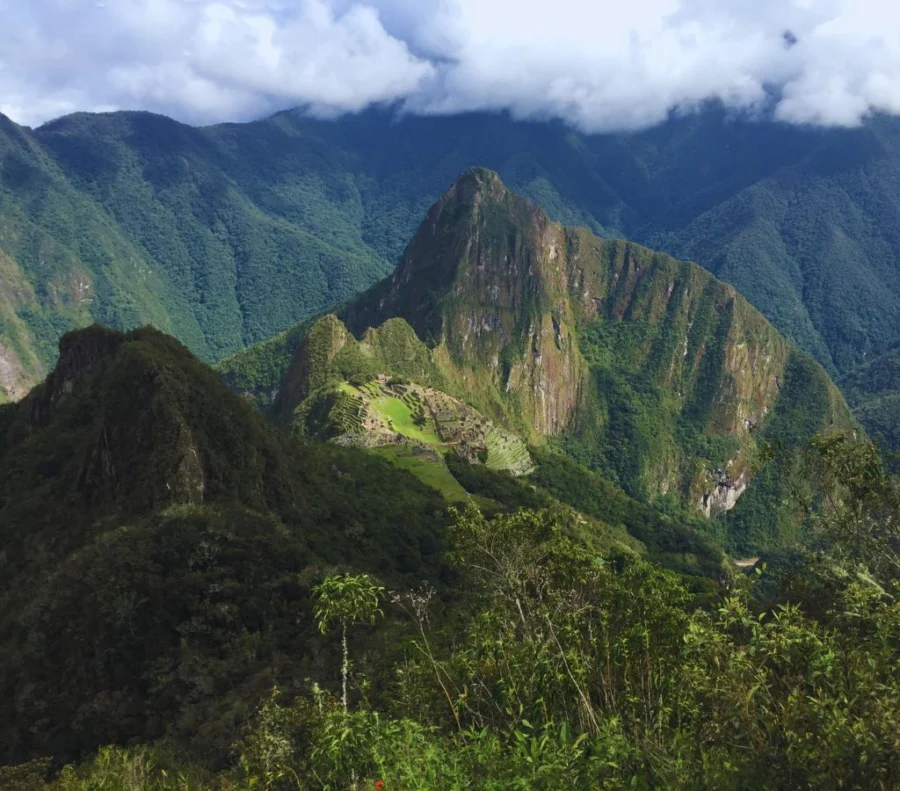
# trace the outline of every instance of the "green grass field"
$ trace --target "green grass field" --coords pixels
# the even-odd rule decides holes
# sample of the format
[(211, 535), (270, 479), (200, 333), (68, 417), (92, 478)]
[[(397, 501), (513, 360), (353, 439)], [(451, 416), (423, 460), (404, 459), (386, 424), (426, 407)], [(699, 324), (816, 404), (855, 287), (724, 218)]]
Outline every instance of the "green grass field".
[(399, 468), (409, 471), (425, 484), (438, 491), (451, 503), (467, 503), (469, 498), (465, 490), (453, 476), (443, 462), (431, 460), (421, 456), (413, 455), (412, 449), (407, 445), (390, 445), (374, 448), (371, 452), (383, 457)]
[(438, 436), (431, 420), (427, 418), (424, 425), (420, 426), (415, 423), (415, 415), (408, 405), (398, 398), (382, 395), (372, 400), (371, 404), (384, 419), (389, 428), (407, 437), (435, 446), (442, 445), (440, 437)]
[[(353, 421), (359, 421), (359, 416), (353, 409), (358, 400), (367, 399), (370, 406), (379, 416), (387, 428), (411, 440), (426, 444), (438, 453), (444, 454), (450, 451), (449, 446), (443, 442), (431, 417), (427, 417), (422, 425), (416, 423), (417, 416), (421, 416), (425, 407), (418, 393), (405, 390), (399, 395), (391, 395), (374, 380), (357, 387), (345, 381), (338, 385), (341, 391), (351, 397), (342, 415), (348, 425)], [(490, 469), (511, 471), (515, 476), (531, 473), (533, 465), (526, 446), (520, 438), (506, 430), (492, 426), (485, 436), (488, 453), (486, 465)], [(409, 469), (427, 483), (441, 491), (452, 501), (459, 501), (460, 485), (445, 471), (457, 489), (450, 488), (456, 495), (450, 496), (435, 476), (444, 477), (429, 468), (441, 466), (407, 454), (398, 454), (408, 460), (408, 464), (416, 469)], [(384, 455), (398, 456), (397, 445), (378, 450)]]

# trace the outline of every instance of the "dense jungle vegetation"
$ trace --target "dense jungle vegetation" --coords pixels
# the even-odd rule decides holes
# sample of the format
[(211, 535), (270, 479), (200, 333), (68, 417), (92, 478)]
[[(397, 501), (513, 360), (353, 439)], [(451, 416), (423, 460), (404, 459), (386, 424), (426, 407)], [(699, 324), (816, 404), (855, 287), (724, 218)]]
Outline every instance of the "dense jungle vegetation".
[(230, 768), (219, 771), (190, 759), (191, 744), (170, 740), (150, 745), (105, 748), (87, 762), (55, 771), (48, 760), (2, 770), (7, 787), (79, 791), (91, 789), (522, 789), (675, 788), (700, 789), (895, 788), (900, 780), (900, 687), (896, 671), (900, 650), (899, 492), (873, 447), (833, 438), (812, 441), (798, 461), (792, 494), (816, 534), (815, 546), (806, 554), (724, 577), (716, 600), (700, 603), (676, 575), (632, 555), (595, 553), (571, 538), (563, 517), (536, 509), (485, 517), (473, 509), (455, 513), (448, 535), (448, 584), (394, 585), (385, 575), (348, 569), (323, 570), (311, 586), (312, 618), (320, 629), (323, 664), (307, 679), (273, 673), (270, 689), (232, 747)]
[[(195, 129), (149, 114), (76, 115), (28, 131), (0, 117), (0, 789), (15, 791), (361, 791), (365, 789), (891, 789), (900, 787), (900, 491), (890, 450), (900, 442), (900, 281), (896, 269), (900, 130), (893, 119), (873, 118), (859, 129), (824, 132), (735, 119), (714, 108), (637, 134), (584, 136), (555, 123), (518, 123), (503, 115), (397, 119), (381, 110), (325, 123), (292, 111), (258, 123)], [(455, 456), (446, 442), (431, 462), (399, 446), (372, 452), (312, 440), (338, 434), (320, 417), (343, 385), (387, 374), (441, 389), (526, 439), (530, 474), (519, 478)], [(481, 168), (456, 181), (402, 253), (428, 205), (472, 162), (488, 164), (554, 218), (693, 258), (743, 291), (788, 341), (728, 285), (698, 267), (645, 248), (557, 225)], [(828, 374), (834, 375), (874, 442), (862, 435)], [(719, 511), (700, 511), (715, 494)]]

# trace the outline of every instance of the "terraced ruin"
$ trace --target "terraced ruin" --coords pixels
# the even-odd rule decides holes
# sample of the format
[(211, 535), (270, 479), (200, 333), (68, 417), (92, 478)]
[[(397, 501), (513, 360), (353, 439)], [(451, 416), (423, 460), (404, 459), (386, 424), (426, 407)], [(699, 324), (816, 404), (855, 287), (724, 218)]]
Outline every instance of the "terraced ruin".
[(438, 454), (453, 452), (473, 463), (483, 463), (491, 469), (508, 471), (515, 475), (526, 475), (534, 469), (525, 443), (513, 433), (499, 427), (467, 404), (442, 392), (400, 379), (382, 375), (357, 385), (345, 381), (340, 384), (338, 398), (330, 413), (330, 419), (341, 436), (337, 440), (343, 444), (354, 444), (369, 448), (403, 444)]

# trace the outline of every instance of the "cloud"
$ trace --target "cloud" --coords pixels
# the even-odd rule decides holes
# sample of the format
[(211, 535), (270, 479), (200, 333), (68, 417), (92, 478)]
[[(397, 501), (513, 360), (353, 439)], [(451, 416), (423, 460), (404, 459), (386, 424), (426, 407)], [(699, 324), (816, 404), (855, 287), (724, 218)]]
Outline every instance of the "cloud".
[(879, 0), (540, 0), (109, 0), (0, 0), (0, 110), (24, 123), (35, 123), (78, 109), (145, 108), (194, 122), (247, 119), (298, 104), (321, 116), (356, 111), (374, 103), (401, 101), (413, 113), (447, 113), (484, 109), (507, 109), (521, 117), (558, 117), (589, 131), (637, 128), (657, 123), (673, 110), (687, 111), (712, 98), (748, 111), (767, 109), (786, 122), (853, 126), (873, 112), (900, 114), (900, 7)]
[(259, 0), (222, 0), (213, 3), (194, 0), (109, 0), (104, 4), (85, 0), (6, 0), (11, 9), (3, 9), (0, 1), (0, 13), (6, 12), (0, 36), (0, 110), (24, 123), (37, 123), (64, 112), (118, 108), (157, 110), (193, 122), (245, 119), (288, 106), (303, 105), (320, 114), (356, 111), (376, 102), (393, 101), (411, 94), (435, 71), (429, 62), (412, 56), (404, 42), (386, 33), (374, 7), (355, 4), (340, 10), (326, 0), (304, 0), (288, 3)]

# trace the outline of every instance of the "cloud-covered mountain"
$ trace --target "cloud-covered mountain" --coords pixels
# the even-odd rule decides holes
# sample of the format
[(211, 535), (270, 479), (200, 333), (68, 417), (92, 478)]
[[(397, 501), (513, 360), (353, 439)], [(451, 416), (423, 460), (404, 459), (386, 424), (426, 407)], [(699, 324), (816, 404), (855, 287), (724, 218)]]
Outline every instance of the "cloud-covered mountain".
[(875, 112), (900, 113), (900, 10), (878, 0), (804, 0), (718, 3), (707, 0), (636, 0), (627, 4), (562, 0), (549, 4), (528, 0), (367, 0), (216, 0), (124, 0), (113, 3), (84, 0), (11, 0), (4, 4), (0, 44), (0, 111), (20, 122), (33, 125), (76, 110), (149, 109), (194, 122), (244, 120), (300, 104), (319, 116), (355, 112), (374, 103), (401, 102), (406, 109), (424, 114), (506, 109), (521, 117), (559, 117), (587, 131), (640, 128), (662, 121), (671, 110), (688, 111), (709, 99), (790, 122), (851, 126)]

